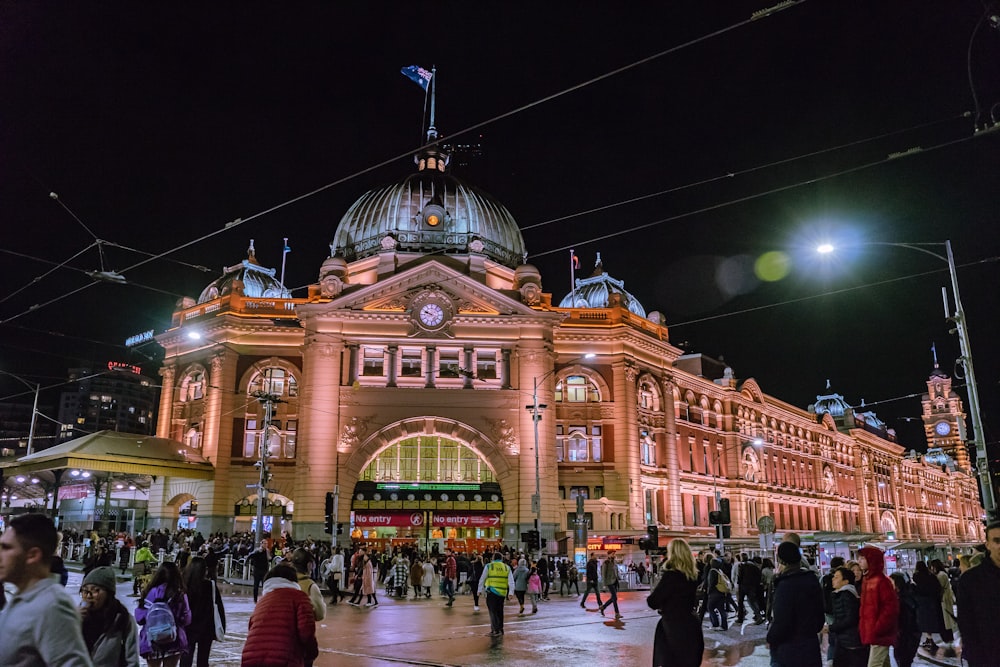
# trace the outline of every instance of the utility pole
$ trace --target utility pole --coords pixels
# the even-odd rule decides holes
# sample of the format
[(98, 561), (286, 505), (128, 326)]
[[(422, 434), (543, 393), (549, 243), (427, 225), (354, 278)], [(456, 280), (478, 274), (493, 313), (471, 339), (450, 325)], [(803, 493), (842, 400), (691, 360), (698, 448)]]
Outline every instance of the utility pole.
[(263, 433), (258, 446), (259, 459), (255, 465), (259, 468), (259, 473), (256, 526), (256, 542), (262, 541), (264, 532), (263, 525), (264, 509), (268, 499), (268, 492), (267, 485), (271, 477), (268, 461), (270, 457), (269, 445), (273, 415), (273, 407), (275, 403), (281, 402), (278, 396), (259, 390), (252, 394), (264, 407), (265, 412)]

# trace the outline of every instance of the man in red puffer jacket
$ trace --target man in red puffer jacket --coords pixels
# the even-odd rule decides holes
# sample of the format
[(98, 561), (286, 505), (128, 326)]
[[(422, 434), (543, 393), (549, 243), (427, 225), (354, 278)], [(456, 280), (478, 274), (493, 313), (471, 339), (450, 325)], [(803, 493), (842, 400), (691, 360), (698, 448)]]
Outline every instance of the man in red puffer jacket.
[(315, 635), (315, 619), (313, 609), (308, 595), (302, 591), (297, 581), (296, 571), (291, 565), (279, 564), (268, 573), (264, 582), (263, 592), (250, 619), (247, 638), (242, 654), (242, 665), (249, 667), (300, 667), (315, 660), (318, 654), (318, 647)]
[(898, 600), (892, 581), (884, 574), (884, 553), (878, 548), (869, 546), (858, 550), (858, 562), (864, 573), (861, 589), (859, 631), (862, 644), (870, 645), (868, 667), (889, 667), (889, 648), (896, 641), (899, 612)]

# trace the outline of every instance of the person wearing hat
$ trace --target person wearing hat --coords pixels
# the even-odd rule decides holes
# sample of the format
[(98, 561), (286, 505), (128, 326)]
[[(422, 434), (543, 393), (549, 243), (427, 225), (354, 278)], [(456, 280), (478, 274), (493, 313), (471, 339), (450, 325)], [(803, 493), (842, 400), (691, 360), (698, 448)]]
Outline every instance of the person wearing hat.
[(114, 567), (102, 566), (90, 571), (84, 579), (80, 588), (83, 637), (95, 666), (117, 667), (121, 665), (138, 666), (139, 660), (136, 626), (131, 614), (116, 597), (117, 582)]
[(326, 612), (326, 606), (320, 589), (316, 582), (311, 579), (310, 570), (314, 564), (314, 559), (312, 554), (304, 548), (299, 547), (294, 550), (290, 559), (292, 565), (296, 571), (298, 582), (302, 591), (308, 595), (314, 611), (314, 616), (316, 621), (324, 620)]
[(802, 567), (802, 555), (798, 545), (792, 542), (782, 542), (777, 549), (777, 556), (781, 565), (781, 572), (774, 579), (774, 603), (772, 609), (772, 621), (766, 636), (770, 649), (772, 667), (822, 667), (823, 663), (818, 635), (825, 623), (824, 605), (822, 587), (814, 572)]

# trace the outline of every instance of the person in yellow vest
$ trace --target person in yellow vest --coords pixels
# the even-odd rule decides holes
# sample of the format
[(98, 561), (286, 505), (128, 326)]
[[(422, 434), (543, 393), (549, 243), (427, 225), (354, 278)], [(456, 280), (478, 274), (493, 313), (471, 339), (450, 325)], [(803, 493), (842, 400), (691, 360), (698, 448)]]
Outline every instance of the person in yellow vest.
[(479, 583), (479, 592), (485, 594), (491, 625), (490, 636), (496, 637), (504, 634), (503, 624), (504, 618), (504, 604), (509, 599), (514, 587), (513, 575), (509, 566), (503, 560), (501, 552), (495, 552), (491, 561), (483, 570)]

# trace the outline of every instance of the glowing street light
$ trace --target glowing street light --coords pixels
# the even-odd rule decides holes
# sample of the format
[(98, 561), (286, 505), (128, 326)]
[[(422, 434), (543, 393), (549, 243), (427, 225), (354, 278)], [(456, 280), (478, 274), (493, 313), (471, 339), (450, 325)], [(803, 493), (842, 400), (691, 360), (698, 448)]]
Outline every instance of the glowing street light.
[[(956, 267), (950, 240), (943, 242), (927, 243), (865, 242), (857, 245), (871, 245), (901, 247), (927, 254), (947, 264), (950, 276), (954, 301), (954, 314), (950, 314), (950, 306), (946, 288), (942, 288), (942, 294), (946, 319), (955, 323), (955, 331), (959, 337), (961, 356), (960, 360), (966, 372), (970, 416), (973, 424), (973, 437), (970, 441), (974, 446), (976, 454), (976, 467), (983, 507), (990, 521), (997, 519), (997, 512), (990, 475), (989, 464), (986, 450), (977, 383), (974, 372), (971, 348), (965, 314), (961, 301)], [(835, 250), (833, 244), (827, 242), (816, 247), (817, 253), (828, 254)], [(945, 255), (929, 250), (927, 246), (934, 247), (944, 247)]]

